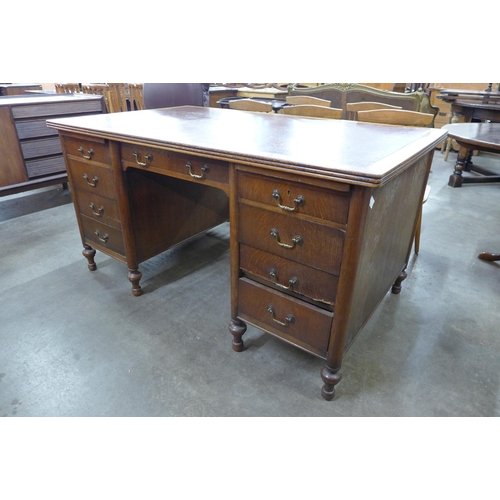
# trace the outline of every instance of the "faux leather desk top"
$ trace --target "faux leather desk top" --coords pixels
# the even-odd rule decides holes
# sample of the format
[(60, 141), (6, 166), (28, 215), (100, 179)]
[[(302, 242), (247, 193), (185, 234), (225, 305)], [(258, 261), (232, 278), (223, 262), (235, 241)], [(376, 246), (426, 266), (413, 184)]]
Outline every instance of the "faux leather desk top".
[(284, 116), (272, 113), (255, 113), (244, 111), (186, 106), (182, 107), (49, 120), (48, 126), (62, 131), (86, 134), (103, 138), (158, 147), (176, 151), (187, 151), (205, 156), (242, 163), (249, 163), (276, 170), (298, 171), (302, 174), (375, 187), (382, 185), (414, 162), (415, 156), (421, 156), (441, 142), (447, 133), (441, 129), (407, 128), (345, 121)]

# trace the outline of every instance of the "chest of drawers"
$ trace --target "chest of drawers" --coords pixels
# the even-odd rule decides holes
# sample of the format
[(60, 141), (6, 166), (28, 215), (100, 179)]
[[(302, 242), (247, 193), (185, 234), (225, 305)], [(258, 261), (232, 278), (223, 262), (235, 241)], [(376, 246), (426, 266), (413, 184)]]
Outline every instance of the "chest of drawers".
[(59, 129), (71, 183), (75, 192), (75, 206), (85, 252), (90, 268), (95, 270), (95, 248), (126, 262), (134, 296), (141, 294), (139, 263), (219, 223), (230, 220), (231, 318), (229, 327), (234, 351), (244, 351), (243, 336), (249, 324), (324, 359), (322, 396), (330, 401), (340, 380), (343, 355), (389, 290), (399, 293), (411, 249), (417, 220), (435, 146), (445, 137), (446, 131), (389, 127), (336, 120), (318, 120), (209, 108), (182, 107), (169, 109), (116, 114), (112, 116), (51, 121), (49, 126)]
[(52, 118), (102, 113), (103, 109), (102, 96), (64, 94), (58, 95), (28, 95), (0, 97), (0, 158), (2, 159), (0, 167), (0, 195), (5, 195), (58, 183), (65, 183), (67, 179), (65, 164), (57, 131), (47, 127), (46, 120)]

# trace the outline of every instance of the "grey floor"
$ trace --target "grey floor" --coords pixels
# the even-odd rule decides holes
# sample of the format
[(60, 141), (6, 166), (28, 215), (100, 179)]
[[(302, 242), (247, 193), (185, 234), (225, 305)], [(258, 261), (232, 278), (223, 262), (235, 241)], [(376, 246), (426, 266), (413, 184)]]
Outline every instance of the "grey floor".
[[(84, 260), (70, 193), (54, 187), (0, 199), (0, 416), (474, 416), (500, 416), (500, 265), (477, 260), (479, 251), (500, 251), (500, 184), (466, 185), (458, 190), (446, 186), (457, 154), (452, 153), (447, 163), (437, 150), (430, 178), (431, 196), (425, 205), (420, 253), (412, 259), (401, 295), (388, 294), (344, 358), (343, 377), (334, 400), (328, 403), (320, 397), (322, 360), (250, 327), (245, 336), (247, 350), (239, 354), (232, 350), (229, 331), (229, 241), (227, 224), (141, 265), (144, 294), (140, 298), (132, 296), (124, 265), (98, 252), (96, 259), (98, 270), (90, 273)], [(474, 159), (477, 164), (500, 166), (500, 158), (482, 154)]]

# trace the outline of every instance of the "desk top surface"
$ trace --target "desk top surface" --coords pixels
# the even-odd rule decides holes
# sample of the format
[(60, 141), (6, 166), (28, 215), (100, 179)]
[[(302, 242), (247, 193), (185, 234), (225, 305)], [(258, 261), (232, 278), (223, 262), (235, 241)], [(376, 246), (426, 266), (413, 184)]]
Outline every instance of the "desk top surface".
[(377, 187), (407, 168), (416, 158), (433, 149), (446, 136), (446, 131), (439, 129), (411, 128), (369, 124), (342, 120), (305, 118), (268, 113), (258, 113), (235, 110), (184, 106), (180, 107), (47, 120), (48, 126), (58, 130), (125, 142), (259, 166), (266, 169), (290, 171), (312, 176)]
[(481, 145), (500, 150), (500, 123), (466, 123), (450, 124), (443, 127), (448, 130), (450, 137), (475, 145), (481, 146)]

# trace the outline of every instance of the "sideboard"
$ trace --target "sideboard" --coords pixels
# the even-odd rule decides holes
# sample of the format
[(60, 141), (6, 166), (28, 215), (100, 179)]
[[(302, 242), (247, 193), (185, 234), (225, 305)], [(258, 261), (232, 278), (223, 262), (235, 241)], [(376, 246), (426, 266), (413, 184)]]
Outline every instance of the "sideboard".
[(12, 194), (53, 184), (64, 184), (68, 181), (60, 142), (56, 131), (47, 127), (46, 119), (59, 117), (103, 113), (102, 96), (93, 96), (69, 94), (53, 95), (27, 95), (0, 97), (0, 196)]
[(231, 318), (229, 326), (234, 351), (244, 351), (243, 336), (249, 324), (324, 359), (322, 397), (331, 400), (341, 376), (342, 356), (389, 290), (399, 294), (412, 247), (413, 238), (435, 146), (447, 135), (445, 130), (395, 127), (339, 120), (314, 119), (222, 109), (188, 106), (108, 115), (49, 120), (47, 125), (59, 131), (75, 203), (75, 209), (88, 269), (96, 271), (96, 249), (127, 264), (133, 295), (141, 296), (139, 264), (188, 238), (230, 219)]

